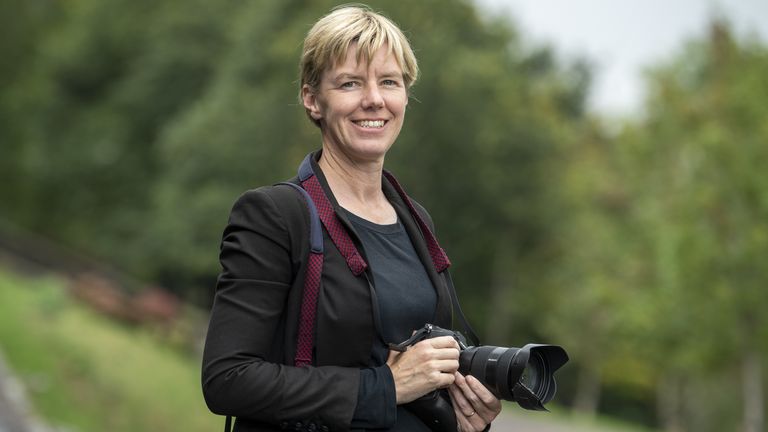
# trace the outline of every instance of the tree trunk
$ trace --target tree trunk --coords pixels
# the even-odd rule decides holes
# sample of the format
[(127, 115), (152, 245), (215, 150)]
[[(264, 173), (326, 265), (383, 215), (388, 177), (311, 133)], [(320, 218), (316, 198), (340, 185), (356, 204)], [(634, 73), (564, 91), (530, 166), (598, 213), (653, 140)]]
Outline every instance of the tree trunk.
[(757, 347), (751, 346), (745, 350), (742, 366), (743, 404), (744, 409), (743, 416), (744, 432), (763, 432), (765, 429), (765, 420), (763, 411), (764, 403), (764, 398), (762, 384), (762, 372), (761, 357)]
[(579, 372), (575, 397), (573, 407), (575, 411), (594, 417), (598, 410), (601, 392), (601, 377), (599, 372), (592, 367), (582, 367)]
[(683, 405), (683, 388), (682, 381), (678, 375), (667, 375), (662, 377), (657, 386), (657, 411), (661, 425), (666, 432), (681, 432), (685, 430), (684, 424), (685, 424)]

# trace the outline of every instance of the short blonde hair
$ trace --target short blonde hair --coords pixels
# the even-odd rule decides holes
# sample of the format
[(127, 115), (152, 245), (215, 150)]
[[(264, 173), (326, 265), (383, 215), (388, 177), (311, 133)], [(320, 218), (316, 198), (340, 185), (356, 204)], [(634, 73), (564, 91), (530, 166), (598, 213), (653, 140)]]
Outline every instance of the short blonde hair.
[(302, 90), (305, 84), (314, 89), (318, 88), (323, 72), (344, 61), (351, 43), (358, 43), (357, 62), (363, 60), (370, 63), (378, 50), (386, 44), (389, 54), (393, 54), (403, 73), (404, 84), (407, 90), (416, 80), (419, 72), (416, 58), (406, 37), (394, 22), (365, 5), (359, 4), (340, 5), (314, 24), (306, 36), (300, 61), (300, 75), (299, 98), (302, 98)]

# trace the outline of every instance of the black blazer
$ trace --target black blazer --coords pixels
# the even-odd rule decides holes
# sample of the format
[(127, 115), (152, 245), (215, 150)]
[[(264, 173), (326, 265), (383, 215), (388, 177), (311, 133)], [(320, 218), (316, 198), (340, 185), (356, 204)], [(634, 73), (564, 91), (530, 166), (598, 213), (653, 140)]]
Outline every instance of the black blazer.
[[(374, 341), (379, 337), (372, 314), (375, 293), (364, 275), (354, 276), (324, 229), (325, 258), (317, 309), (314, 367), (293, 367), (301, 300), (309, 252), (309, 215), (301, 195), (287, 184), (257, 188), (244, 193), (234, 205), (224, 232), (220, 253), (222, 271), (219, 277), (204, 350), (202, 370), (202, 386), (206, 403), (213, 413), (237, 417), (234, 431), (275, 431), (313, 422), (319, 430), (348, 431), (357, 401), (360, 369), (377, 365), (369, 365)], [(449, 289), (453, 289), (448, 271), (437, 274), (418, 225), (393, 187), (383, 178), (383, 191), (397, 212), (439, 296), (433, 322), (449, 329), (452, 319), (452, 308)], [(363, 254), (358, 236), (333, 196), (317, 163), (318, 151), (312, 159), (313, 169), (339, 217)], [(414, 203), (420, 214), (432, 229), (432, 219), (421, 206)]]

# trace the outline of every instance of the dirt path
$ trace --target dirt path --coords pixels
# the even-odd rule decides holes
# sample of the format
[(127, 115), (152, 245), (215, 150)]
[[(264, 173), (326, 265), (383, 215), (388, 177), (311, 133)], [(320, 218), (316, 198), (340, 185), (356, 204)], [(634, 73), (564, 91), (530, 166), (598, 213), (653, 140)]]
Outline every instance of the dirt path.
[(506, 410), (506, 406), (503, 412), (493, 423), (492, 432), (629, 432), (631, 431), (636, 432), (642, 430), (628, 426), (624, 427), (617, 425), (610, 425), (593, 423), (583, 419), (581, 420), (574, 419), (570, 420), (566, 417), (545, 413), (534, 413), (517, 410)]
[(2, 352), (0, 350), (0, 432), (52, 432), (52, 430), (41, 423), (30, 412), (23, 387), (11, 372), (6, 363)]
[(598, 432), (593, 429), (579, 427), (569, 424), (560, 424), (546, 418), (544, 413), (541, 419), (537, 419), (525, 417), (519, 417), (511, 415), (505, 415), (503, 414), (493, 422), (491, 432)]

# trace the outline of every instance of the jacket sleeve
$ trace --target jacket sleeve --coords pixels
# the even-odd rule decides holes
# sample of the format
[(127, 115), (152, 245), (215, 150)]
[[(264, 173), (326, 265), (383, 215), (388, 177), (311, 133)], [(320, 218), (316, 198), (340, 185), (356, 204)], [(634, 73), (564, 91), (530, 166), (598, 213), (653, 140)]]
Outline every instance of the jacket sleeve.
[(215, 413), (275, 424), (311, 420), (335, 430), (348, 430), (357, 401), (360, 370), (356, 368), (330, 367), (295, 367), (267, 361), (276, 356), (273, 352), (278, 331), (293, 278), (289, 235), (284, 216), (264, 188), (244, 193), (234, 205), (222, 241), (220, 255), (222, 270), (218, 280), (203, 357), (202, 374), (203, 393), (208, 407)]

